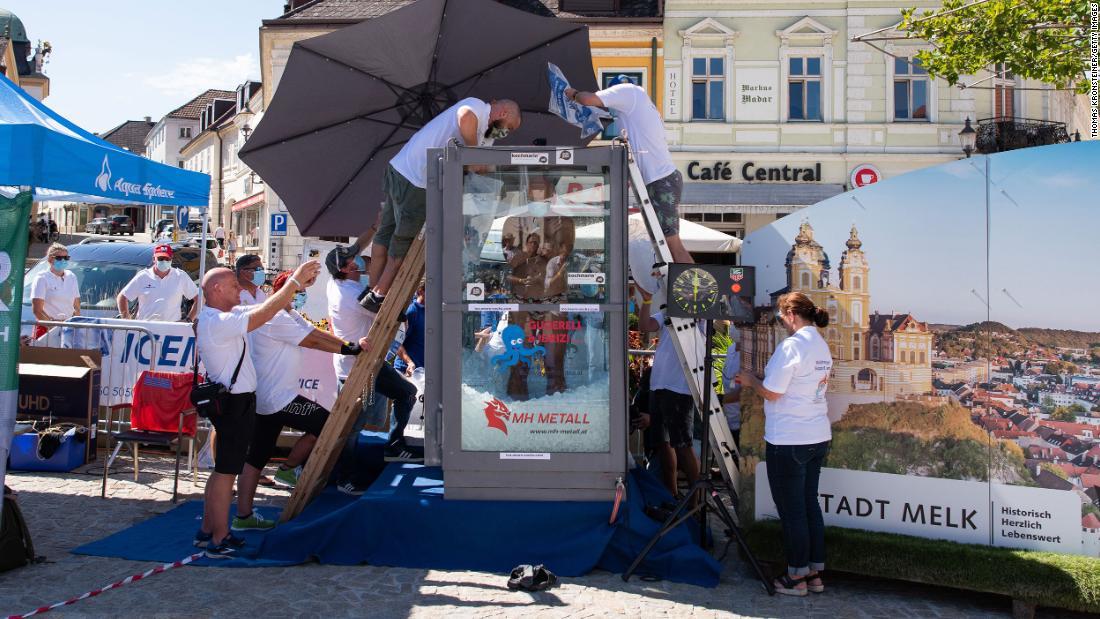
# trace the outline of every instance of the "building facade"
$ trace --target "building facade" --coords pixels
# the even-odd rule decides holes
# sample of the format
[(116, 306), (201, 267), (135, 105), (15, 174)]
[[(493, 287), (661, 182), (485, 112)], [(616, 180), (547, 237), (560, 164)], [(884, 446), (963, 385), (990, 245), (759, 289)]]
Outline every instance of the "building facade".
[[(173, 110), (157, 121), (146, 137), (144, 143), (144, 156), (156, 162), (184, 168), (184, 158), (180, 151), (200, 132), (202, 114), (212, 103), (220, 110), (226, 110), (234, 104), (234, 91), (209, 89), (181, 106)], [(159, 219), (172, 217), (172, 208), (148, 206), (146, 210), (146, 228), (150, 229)]]
[(219, 227), (235, 233), (238, 253), (263, 253), (257, 229), (261, 227), (260, 214), (264, 205), (264, 190), (262, 182), (240, 161), (238, 154), (252, 128), (263, 115), (262, 83), (251, 80), (239, 86), (234, 93), (232, 105), (220, 105), (213, 100), (200, 115), (199, 133), (181, 149), (184, 168), (208, 174), (211, 179), (210, 200), (208, 210), (212, 231)]
[[(893, 40), (881, 44), (889, 55), (851, 37), (898, 25), (902, 7), (938, 7), (936, 2), (875, 0), (857, 2), (784, 0), (666, 0), (663, 114), (673, 156), (686, 181), (681, 211), (686, 217), (739, 237), (799, 209), (851, 188), (962, 157), (958, 136), (967, 118), (1022, 117), (1061, 122), (1069, 115), (1061, 95), (1046, 85), (1009, 76), (983, 82), (983, 88), (959, 89), (929, 76), (914, 59), (921, 42)], [(968, 84), (990, 75), (964, 76)]]
[[(663, 25), (660, 0), (501, 0), (504, 4), (537, 13), (588, 24), (595, 76), (601, 85), (607, 85), (623, 74), (646, 90), (660, 104), (663, 70)], [(386, 2), (334, 0), (292, 0), (286, 4), (286, 12), (278, 18), (264, 21), (260, 33), (261, 77), (264, 87), (263, 106), (269, 105), (277, 89), (293, 45), (297, 41), (317, 36), (385, 14), (414, 0), (395, 0)], [(261, 244), (266, 250), (268, 263), (296, 264), (301, 258), (304, 239), (292, 217), (288, 216), (286, 236), (271, 238), (269, 224), (272, 214), (288, 212), (271, 188), (265, 188), (261, 221)], [(327, 240), (347, 242), (351, 237), (321, 237)], [(614, 137), (616, 129), (613, 125), (602, 138)]]

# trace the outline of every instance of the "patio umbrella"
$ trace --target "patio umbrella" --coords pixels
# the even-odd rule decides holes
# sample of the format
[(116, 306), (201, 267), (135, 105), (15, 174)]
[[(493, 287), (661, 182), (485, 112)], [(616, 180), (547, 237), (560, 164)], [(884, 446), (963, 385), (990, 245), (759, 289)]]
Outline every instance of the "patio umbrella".
[(269, 108), (239, 156), (268, 183), (286, 205), (304, 235), (354, 235), (373, 222), (383, 198), (382, 177), (388, 162), (411, 136), (438, 113), (465, 97), (515, 100), (523, 111), (522, 128), (500, 144), (529, 145), (541, 137), (550, 145), (580, 146), (579, 130), (547, 112), (550, 94), (547, 78), (547, 61), (558, 65), (579, 89), (596, 90), (586, 25), (530, 14), (490, 0), (422, 0), (334, 33), (296, 42)]

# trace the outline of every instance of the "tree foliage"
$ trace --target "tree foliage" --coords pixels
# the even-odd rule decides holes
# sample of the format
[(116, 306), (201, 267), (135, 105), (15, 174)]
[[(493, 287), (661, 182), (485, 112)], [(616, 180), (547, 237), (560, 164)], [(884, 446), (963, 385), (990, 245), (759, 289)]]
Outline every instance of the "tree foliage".
[(1075, 86), (1079, 92), (1087, 92), (1089, 87), (1087, 72), (1090, 54), (1088, 34), (1089, 0), (944, 0), (942, 8), (928, 13), (913, 8), (902, 10), (903, 19), (898, 29), (931, 43), (934, 49), (921, 51), (918, 57), (930, 74), (944, 79), (954, 86), (963, 75), (972, 75), (1001, 63), (1018, 76), (1061, 86)]

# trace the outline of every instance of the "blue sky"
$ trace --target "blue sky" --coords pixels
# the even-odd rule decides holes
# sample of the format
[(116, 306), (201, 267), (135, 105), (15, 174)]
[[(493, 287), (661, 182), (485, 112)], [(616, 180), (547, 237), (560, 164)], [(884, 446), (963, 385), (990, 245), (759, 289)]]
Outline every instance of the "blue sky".
[(259, 30), (262, 20), (280, 16), (284, 2), (280, 0), (113, 0), (109, 3), (92, 0), (0, 0), (0, 6), (16, 14), (24, 23), (33, 46), (39, 40), (49, 41), (54, 49), (45, 70), (51, 79), (51, 93), (44, 103), (89, 131), (102, 132), (126, 120), (138, 120), (149, 115), (155, 120), (209, 87), (232, 89), (247, 79), (259, 79)]
[(744, 242), (743, 264), (757, 266), (757, 303), (766, 302), (768, 292), (786, 286), (784, 261), (802, 219), (808, 219), (833, 266), (833, 282), (853, 223), (857, 226), (868, 262), (872, 310), (911, 312), (921, 321), (955, 324), (978, 322), (988, 317), (1013, 327), (1037, 327), (1100, 331), (1100, 240), (1100, 174), (1100, 142), (1092, 141), (1046, 147), (1022, 149), (991, 157), (992, 193), (989, 244), (986, 239), (984, 159), (980, 157), (919, 170), (823, 201), (749, 235)]

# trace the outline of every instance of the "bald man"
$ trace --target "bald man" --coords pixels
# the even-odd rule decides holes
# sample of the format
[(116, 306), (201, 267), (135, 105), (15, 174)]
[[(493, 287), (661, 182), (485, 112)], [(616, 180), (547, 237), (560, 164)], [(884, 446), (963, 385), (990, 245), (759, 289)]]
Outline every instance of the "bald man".
[(466, 146), (491, 145), (519, 128), (522, 120), (519, 106), (512, 100), (495, 100), (489, 103), (470, 96), (445, 110), (413, 135), (397, 155), (391, 159), (383, 180), (386, 197), (382, 211), (379, 228), (373, 240), (369, 280), (373, 288), (362, 300), (363, 307), (372, 312), (378, 311), (414, 238), (419, 234), (426, 217), (427, 149), (445, 147), (453, 138)]
[[(243, 539), (230, 535), (228, 518), (234, 480), (242, 472), (252, 436), (256, 405), (257, 374), (250, 355), (246, 354), (246, 336), (266, 323), (291, 302), (296, 293), (311, 284), (320, 270), (320, 262), (313, 260), (300, 265), (282, 288), (258, 305), (240, 306), (241, 287), (236, 274), (228, 268), (216, 268), (206, 273), (202, 283), (205, 306), (199, 313), (196, 323), (196, 347), (207, 374), (207, 380), (219, 383), (227, 388), (228, 395), (219, 414), (210, 418), (216, 431), (215, 448), (215, 467), (206, 484), (203, 521), (194, 541), (195, 545), (206, 548), (205, 555), (210, 558), (228, 558), (244, 543)], [(246, 517), (251, 514), (237, 514)]]

